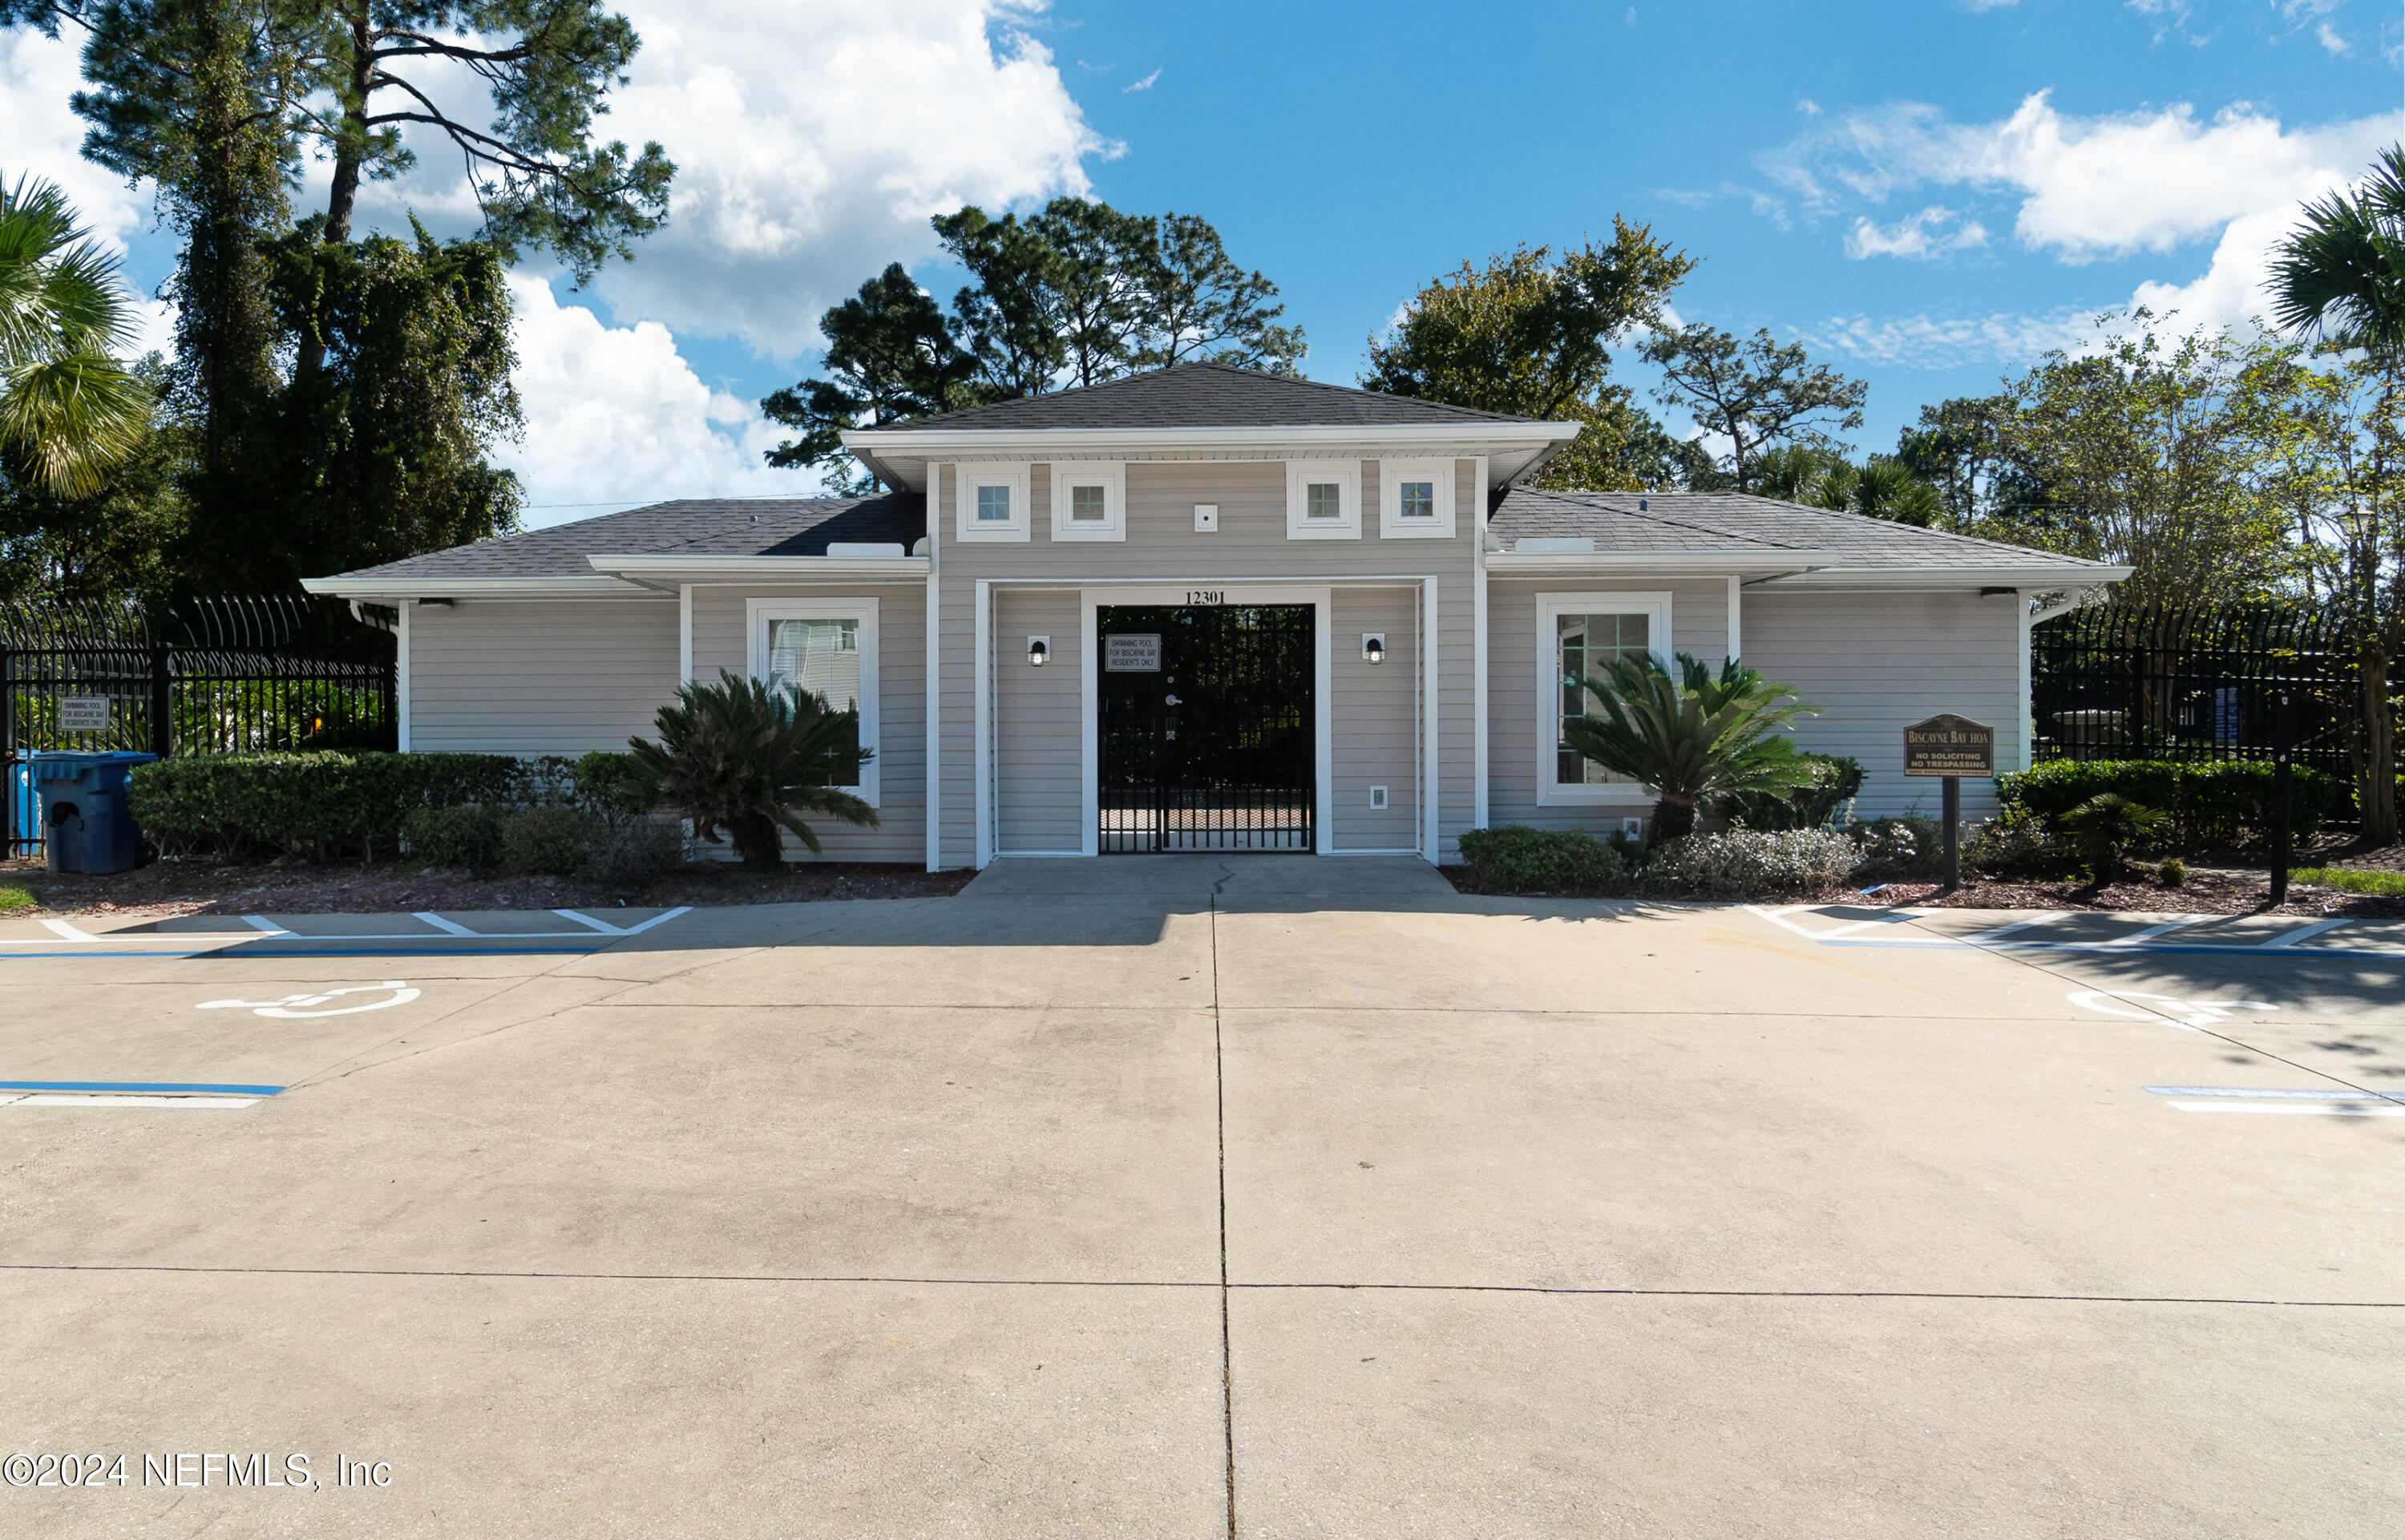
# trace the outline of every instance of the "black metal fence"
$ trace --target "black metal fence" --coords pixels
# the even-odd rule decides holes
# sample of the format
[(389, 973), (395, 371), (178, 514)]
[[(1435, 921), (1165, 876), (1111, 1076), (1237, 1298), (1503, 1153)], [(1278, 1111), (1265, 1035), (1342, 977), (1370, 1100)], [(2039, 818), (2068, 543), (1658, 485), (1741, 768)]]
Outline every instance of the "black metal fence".
[[(2352, 786), (2356, 771), (2350, 750), (2362, 712), (2358, 658), (2335, 617), (2311, 611), (2254, 605), (2190, 609), (2145, 608), (2109, 604), (2083, 608), (2038, 626), (2032, 632), (2032, 684), (2034, 758), (2271, 759), (2277, 748), (2279, 697), (2295, 700), (2300, 744), (2294, 759)], [(2339, 821), (2353, 819), (2351, 794)]]
[(164, 756), (319, 749), (387, 749), (397, 744), (397, 657), (394, 633), (337, 600), (270, 597), (197, 600), (154, 615), (131, 604), (0, 605), (0, 774), (4, 774), (7, 854), (37, 853), (41, 848), (40, 824), (24, 756), (42, 750), (131, 750)]

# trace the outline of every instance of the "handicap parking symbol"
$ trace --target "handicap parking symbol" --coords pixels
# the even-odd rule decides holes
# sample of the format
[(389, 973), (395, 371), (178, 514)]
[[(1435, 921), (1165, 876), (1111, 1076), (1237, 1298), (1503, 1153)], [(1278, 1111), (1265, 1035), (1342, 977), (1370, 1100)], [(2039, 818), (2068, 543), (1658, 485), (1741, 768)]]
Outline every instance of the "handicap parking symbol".
[[(2193, 1031), (2227, 1021), (2239, 1011), (2275, 1011), (2277, 1005), (2253, 1000), (2202, 1001), (2141, 991), (2073, 991), (2067, 997), (2074, 1003), (2100, 1014), (2134, 1019), (2161, 1020), (2166, 1014), (2174, 1018), (2173, 1024)], [(2140, 1006), (2136, 1009), (2121, 1009), (2116, 1002)]]
[[(293, 1019), (330, 1017), (390, 1008), (411, 1002), (420, 996), (421, 991), (399, 981), (361, 985), (313, 994), (297, 994), (260, 1003), (236, 998), (202, 1002), (196, 1010), (246, 1009), (261, 1017)], [(389, 997), (326, 1010), (303, 1009), (323, 1005), (341, 996), (382, 993)]]

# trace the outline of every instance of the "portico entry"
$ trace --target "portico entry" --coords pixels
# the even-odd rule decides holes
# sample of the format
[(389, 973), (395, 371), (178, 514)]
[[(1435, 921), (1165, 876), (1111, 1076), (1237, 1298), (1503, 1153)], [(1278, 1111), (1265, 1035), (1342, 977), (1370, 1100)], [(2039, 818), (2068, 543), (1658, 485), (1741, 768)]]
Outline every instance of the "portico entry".
[(1315, 613), (1311, 604), (1215, 604), (1181, 606), (1101, 605), (1096, 611), (1101, 669), (1096, 696), (1099, 746), (1098, 846), (1103, 854), (1185, 852), (1308, 852), (1315, 849)]

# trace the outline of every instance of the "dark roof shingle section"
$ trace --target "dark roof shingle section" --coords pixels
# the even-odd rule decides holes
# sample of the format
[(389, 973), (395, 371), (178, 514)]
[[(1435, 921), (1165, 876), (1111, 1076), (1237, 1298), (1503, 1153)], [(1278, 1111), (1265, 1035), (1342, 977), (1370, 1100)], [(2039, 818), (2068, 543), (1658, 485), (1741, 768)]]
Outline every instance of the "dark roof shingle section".
[(896, 432), (925, 430), (1027, 431), (1086, 429), (1357, 427), (1458, 424), (1466, 428), (1537, 420), (1208, 363), (1187, 363), (1100, 384), (884, 425)]
[(672, 501), (414, 557), (342, 575), (378, 578), (492, 578), (595, 575), (586, 558), (598, 554), (768, 556), (824, 556), (829, 544), (898, 544), (906, 553), (926, 533), (923, 495), (899, 491), (850, 499)]
[(1782, 549), (1842, 552), (1849, 566), (1912, 568), (2053, 566), (2074, 572), (2103, 566), (2090, 560), (1746, 494), (1657, 492), (1640, 494), (1544, 490), (1514, 487), (1493, 507), (1489, 528), (1508, 551), (1523, 537), (1584, 537), (1594, 539), (1597, 554), (1759, 549), (1770, 556)]

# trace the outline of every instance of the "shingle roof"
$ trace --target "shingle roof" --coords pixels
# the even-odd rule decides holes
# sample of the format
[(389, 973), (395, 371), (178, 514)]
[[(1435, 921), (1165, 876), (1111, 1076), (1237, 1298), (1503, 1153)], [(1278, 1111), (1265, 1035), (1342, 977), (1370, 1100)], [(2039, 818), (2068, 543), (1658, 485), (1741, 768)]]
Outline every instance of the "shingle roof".
[(2057, 566), (2069, 572), (2101, 568), (2104, 563), (1746, 494), (1653, 492), (1643, 494), (1544, 490), (1514, 487), (1493, 507), (1488, 527), (1507, 551), (1523, 537), (1584, 537), (1593, 539), (1597, 554), (1759, 549), (1770, 555), (1783, 549), (1843, 552), (1849, 565), (1906, 568)]
[(893, 431), (1169, 428), (1275, 428), (1520, 423), (1535, 420), (1210, 363), (1186, 363), (1099, 384), (885, 425)]
[(344, 574), (347, 577), (392, 578), (592, 576), (588, 557), (597, 554), (774, 556), (824, 556), (829, 543), (899, 544), (906, 552), (926, 533), (923, 495), (889, 491), (865, 498), (788, 500), (678, 500), (443, 550)]

